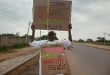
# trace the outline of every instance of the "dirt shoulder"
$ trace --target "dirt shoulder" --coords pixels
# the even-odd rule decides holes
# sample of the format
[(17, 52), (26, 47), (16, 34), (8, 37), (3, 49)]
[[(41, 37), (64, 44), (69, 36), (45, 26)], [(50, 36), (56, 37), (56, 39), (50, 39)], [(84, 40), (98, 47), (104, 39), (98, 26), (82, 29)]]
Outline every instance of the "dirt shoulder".
[(110, 46), (102, 45), (95, 44), (87, 43), (77, 43), (79, 44), (92, 47), (103, 49), (109, 51), (110, 51)]
[(33, 48), (29, 47), (20, 49), (15, 49), (11, 52), (7, 53), (0, 53), (0, 62), (13, 58), (23, 55), (25, 55), (29, 54), (38, 50), (38, 49)]

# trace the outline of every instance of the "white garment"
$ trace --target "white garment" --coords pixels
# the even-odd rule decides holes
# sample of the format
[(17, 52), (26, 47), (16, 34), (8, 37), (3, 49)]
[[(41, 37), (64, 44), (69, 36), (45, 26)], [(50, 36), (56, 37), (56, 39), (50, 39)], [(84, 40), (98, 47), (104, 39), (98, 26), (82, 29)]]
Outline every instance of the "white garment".
[(41, 48), (42, 45), (49, 44), (63, 44), (65, 48), (66, 47), (67, 47), (71, 46), (71, 42), (68, 40), (56, 40), (51, 42), (47, 40), (41, 40), (39, 41), (34, 41), (31, 43), (30, 44), (31, 47), (36, 48)]

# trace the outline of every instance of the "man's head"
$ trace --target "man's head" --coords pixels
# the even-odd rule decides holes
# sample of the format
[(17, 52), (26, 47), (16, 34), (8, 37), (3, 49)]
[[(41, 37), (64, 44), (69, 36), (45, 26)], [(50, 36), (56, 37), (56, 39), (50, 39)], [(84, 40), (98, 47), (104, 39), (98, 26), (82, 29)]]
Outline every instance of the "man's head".
[(51, 41), (58, 40), (57, 36), (56, 38), (56, 33), (54, 31), (50, 31), (48, 34), (48, 40)]

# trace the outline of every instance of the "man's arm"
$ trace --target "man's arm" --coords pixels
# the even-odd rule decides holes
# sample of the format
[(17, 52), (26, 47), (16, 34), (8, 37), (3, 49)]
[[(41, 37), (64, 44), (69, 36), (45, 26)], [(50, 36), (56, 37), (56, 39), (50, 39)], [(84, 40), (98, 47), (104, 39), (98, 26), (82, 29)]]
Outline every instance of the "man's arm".
[(31, 42), (33, 42), (35, 38), (35, 25), (32, 24), (31, 27), (32, 31)]
[(72, 42), (72, 38), (71, 31), (72, 27), (70, 23), (68, 26), (68, 37), (69, 35), (68, 39)]

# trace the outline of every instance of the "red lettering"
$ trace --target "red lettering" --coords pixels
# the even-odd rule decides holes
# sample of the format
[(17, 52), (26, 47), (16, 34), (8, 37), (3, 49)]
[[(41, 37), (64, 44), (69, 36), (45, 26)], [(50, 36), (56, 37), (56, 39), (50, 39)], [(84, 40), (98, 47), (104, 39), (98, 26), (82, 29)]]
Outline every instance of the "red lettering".
[(50, 59), (46, 60), (45, 61), (44, 59), (43, 64), (52, 64), (52, 60)]
[(48, 59), (43, 61), (43, 64), (63, 64), (64, 63), (64, 59), (63, 58), (60, 58), (56, 59)]

